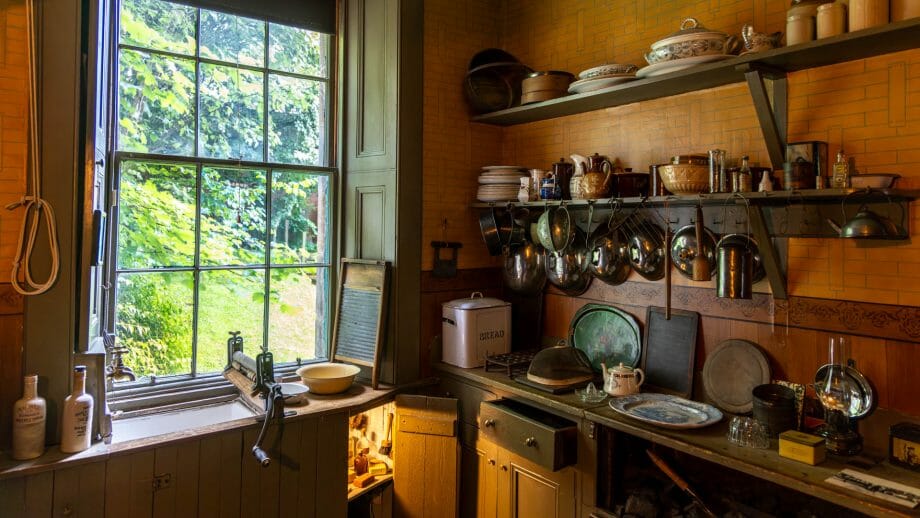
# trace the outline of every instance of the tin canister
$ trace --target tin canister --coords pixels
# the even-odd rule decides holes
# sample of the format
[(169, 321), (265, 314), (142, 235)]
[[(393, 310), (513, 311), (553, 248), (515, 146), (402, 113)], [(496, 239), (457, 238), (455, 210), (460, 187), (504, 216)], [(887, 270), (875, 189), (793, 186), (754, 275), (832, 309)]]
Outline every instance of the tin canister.
[(904, 422), (890, 426), (889, 449), (889, 461), (894, 464), (920, 472), (920, 425)]
[(839, 35), (845, 33), (847, 15), (846, 10), (846, 5), (841, 2), (832, 2), (824, 4), (818, 6), (816, 20), (816, 34), (818, 39)]

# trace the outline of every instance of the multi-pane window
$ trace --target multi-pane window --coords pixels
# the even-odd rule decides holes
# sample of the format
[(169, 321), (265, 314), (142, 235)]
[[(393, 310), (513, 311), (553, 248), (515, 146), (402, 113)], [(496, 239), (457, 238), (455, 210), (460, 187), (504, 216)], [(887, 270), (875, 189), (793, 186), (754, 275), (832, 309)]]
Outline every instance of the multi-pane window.
[(115, 171), (117, 196), (113, 270), (115, 293), (112, 314), (117, 341), (131, 350), (125, 360), (139, 376), (196, 375), (219, 371), (226, 365), (226, 342), (230, 331), (241, 331), (250, 355), (266, 343), (277, 363), (326, 356), (329, 314), (331, 203), (336, 169), (329, 167), (330, 35), (159, 0), (122, 0), (119, 13)]

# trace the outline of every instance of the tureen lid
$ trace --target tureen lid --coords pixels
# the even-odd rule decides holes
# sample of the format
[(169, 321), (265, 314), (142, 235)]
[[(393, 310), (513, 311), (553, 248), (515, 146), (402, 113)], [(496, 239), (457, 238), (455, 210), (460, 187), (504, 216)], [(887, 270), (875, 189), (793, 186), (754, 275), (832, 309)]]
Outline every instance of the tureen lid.
[(724, 33), (708, 29), (700, 24), (697, 19), (691, 17), (684, 19), (680, 26), (680, 30), (669, 35), (663, 39), (656, 42), (651, 46), (654, 48), (663, 45), (667, 45), (673, 43), (683, 41), (687, 39), (695, 39), (702, 35), (724, 38), (728, 36)]

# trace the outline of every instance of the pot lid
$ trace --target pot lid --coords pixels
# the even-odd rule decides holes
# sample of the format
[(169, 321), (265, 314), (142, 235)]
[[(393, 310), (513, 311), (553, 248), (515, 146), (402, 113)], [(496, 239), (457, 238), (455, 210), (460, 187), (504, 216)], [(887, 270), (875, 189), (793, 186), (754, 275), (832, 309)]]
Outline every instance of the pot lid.
[(634, 373), (634, 368), (629, 366), (625, 366), (621, 361), (618, 366), (616, 366), (609, 368), (610, 373), (611, 372), (625, 374), (630, 374)]
[(653, 49), (662, 46), (690, 39), (695, 39), (702, 35), (721, 38), (726, 38), (728, 34), (718, 31), (711, 30), (703, 26), (693, 17), (684, 19), (680, 26), (680, 30), (675, 32), (660, 40), (651, 45)]
[(468, 310), (473, 309), (482, 309), (486, 308), (507, 306), (511, 303), (492, 297), (483, 297), (482, 292), (473, 292), (469, 298), (451, 300), (442, 305), (447, 308)]

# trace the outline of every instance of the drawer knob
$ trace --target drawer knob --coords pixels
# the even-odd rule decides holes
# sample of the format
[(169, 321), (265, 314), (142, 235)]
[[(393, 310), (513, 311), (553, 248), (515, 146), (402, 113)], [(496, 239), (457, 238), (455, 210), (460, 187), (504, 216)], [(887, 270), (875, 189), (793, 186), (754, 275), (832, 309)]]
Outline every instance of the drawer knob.
[(525, 439), (525, 445), (529, 447), (533, 447), (536, 446), (536, 439), (533, 437), (529, 437)]
[(506, 465), (502, 465), (501, 468), (502, 471), (508, 471), (508, 467)]
[(486, 419), (483, 423), (484, 426), (487, 427), (494, 427), (495, 423), (495, 420), (493, 419)]
[(495, 459), (488, 459), (488, 462), (489, 464), (494, 466), (496, 463)]

